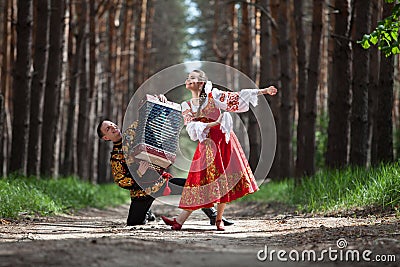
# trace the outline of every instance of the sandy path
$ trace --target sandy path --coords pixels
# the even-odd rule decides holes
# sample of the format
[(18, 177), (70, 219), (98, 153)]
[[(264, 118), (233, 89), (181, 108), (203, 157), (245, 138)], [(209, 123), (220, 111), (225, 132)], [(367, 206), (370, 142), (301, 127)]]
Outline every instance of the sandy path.
[[(315, 217), (293, 214), (288, 211), (276, 210), (271, 206), (251, 203), (247, 204), (238, 202), (228, 205), (226, 216), (235, 220), (235, 225), (227, 227), (225, 232), (217, 232), (201, 212), (195, 212), (180, 231), (171, 231), (158, 217), (156, 221), (143, 226), (125, 227), (125, 221), (128, 209), (128, 205), (104, 210), (88, 209), (72, 215), (66, 215), (47, 218), (31, 218), (16, 222), (2, 220), (0, 227), (0, 266), (189, 266), (193, 267), (202, 266), (308, 266), (312, 264), (316, 266), (400, 266), (400, 239), (399, 218), (392, 213), (378, 216), (366, 215), (359, 217)], [(341, 238), (345, 238), (348, 250), (360, 251), (360, 260), (358, 264), (354, 258), (332, 261), (325, 253), (325, 261), (292, 261), (288, 253), (295, 257), (294, 250), (301, 253), (307, 250), (315, 251), (318, 259), (322, 250), (334, 249), (339, 251), (336, 241)], [(265, 250), (265, 245), (270, 251), (285, 249), (287, 253), (281, 258), (287, 258), (287, 262), (278, 261), (277, 254), (273, 254), (275, 261), (271, 262), (270, 257), (261, 262), (257, 257), (259, 250)], [(153, 212), (158, 216), (163, 214), (173, 216), (179, 212), (177, 208), (156, 201), (153, 205)], [(368, 258), (370, 262), (363, 259), (361, 253), (369, 249), (372, 253)], [(386, 257), (385, 263), (375, 261), (377, 255)], [(261, 252), (260, 257), (266, 257)]]

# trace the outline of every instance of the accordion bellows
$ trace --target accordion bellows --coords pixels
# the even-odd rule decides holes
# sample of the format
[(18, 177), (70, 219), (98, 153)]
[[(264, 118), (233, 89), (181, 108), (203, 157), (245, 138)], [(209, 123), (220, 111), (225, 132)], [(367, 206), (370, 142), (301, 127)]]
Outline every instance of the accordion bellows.
[(170, 102), (162, 103), (155, 97), (151, 95), (146, 95), (146, 100), (143, 105), (139, 108), (139, 117), (135, 140), (133, 146), (133, 154), (136, 158), (150, 162), (163, 168), (167, 168), (169, 166), (175, 161), (179, 138), (180, 130), (182, 126), (183, 122), (180, 105), (176, 103)]

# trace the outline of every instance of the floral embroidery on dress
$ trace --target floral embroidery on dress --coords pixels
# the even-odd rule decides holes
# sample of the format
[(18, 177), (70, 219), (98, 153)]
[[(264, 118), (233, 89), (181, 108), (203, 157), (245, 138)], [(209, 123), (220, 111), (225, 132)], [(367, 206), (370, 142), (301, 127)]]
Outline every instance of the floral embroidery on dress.
[(224, 93), (222, 93), (219, 99), (220, 102), (224, 102), (225, 100), (226, 94)]
[(227, 106), (226, 110), (229, 112), (233, 112), (238, 110), (239, 106), (239, 94), (237, 93), (230, 93), (228, 96), (227, 102)]

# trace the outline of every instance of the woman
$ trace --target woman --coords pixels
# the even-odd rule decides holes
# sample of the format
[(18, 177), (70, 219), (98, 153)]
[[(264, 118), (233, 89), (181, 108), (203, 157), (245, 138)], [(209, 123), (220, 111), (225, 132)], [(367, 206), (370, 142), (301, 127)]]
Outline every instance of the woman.
[[(233, 122), (229, 112), (243, 112), (248, 111), (250, 102), (253, 106), (257, 105), (257, 96), (263, 94), (276, 95), (277, 89), (273, 86), (262, 89), (245, 89), (238, 92), (225, 92), (212, 87), (204, 72), (200, 70), (193, 70), (185, 81), (186, 88), (192, 92), (192, 100), (182, 103), (182, 112), (188, 134), (193, 141), (199, 141), (182, 194), (179, 207), (183, 209), (182, 213), (173, 219), (162, 216), (163, 221), (175, 230), (181, 229), (182, 225), (195, 209), (211, 207), (217, 202), (217, 215), (216, 222), (217, 230), (221, 231), (225, 230), (222, 218), (226, 203), (230, 202), (258, 190), (255, 179), (236, 136), (232, 131)], [(221, 114), (221, 109), (228, 112)]]

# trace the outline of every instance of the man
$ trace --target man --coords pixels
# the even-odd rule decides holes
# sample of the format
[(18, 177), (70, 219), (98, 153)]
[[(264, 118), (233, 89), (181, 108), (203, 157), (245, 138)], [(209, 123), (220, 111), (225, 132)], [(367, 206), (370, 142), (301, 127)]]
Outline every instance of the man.
[[(122, 142), (122, 134), (118, 126), (110, 120), (101, 120), (97, 128), (98, 137), (106, 141), (111, 141), (114, 145), (111, 154), (110, 162), (114, 181), (122, 188), (130, 190), (131, 199), (131, 203), (127, 220), (127, 226), (146, 224), (149, 221), (155, 220), (155, 216), (151, 213), (150, 208), (155, 198), (153, 197), (161, 196), (165, 191), (168, 186), (167, 181), (178, 186), (173, 188), (172, 194), (180, 194), (186, 179), (178, 178), (172, 178), (172, 176), (159, 167), (144, 161), (139, 161), (131, 157), (127, 159), (124, 156)], [(201, 210), (209, 217), (211, 225), (215, 225), (216, 213), (215, 208)], [(131, 143), (133, 141), (137, 124), (135, 121), (127, 130), (129, 134)], [(226, 227), (234, 223), (223, 218)], [(130, 170), (136, 170), (131, 173)]]

